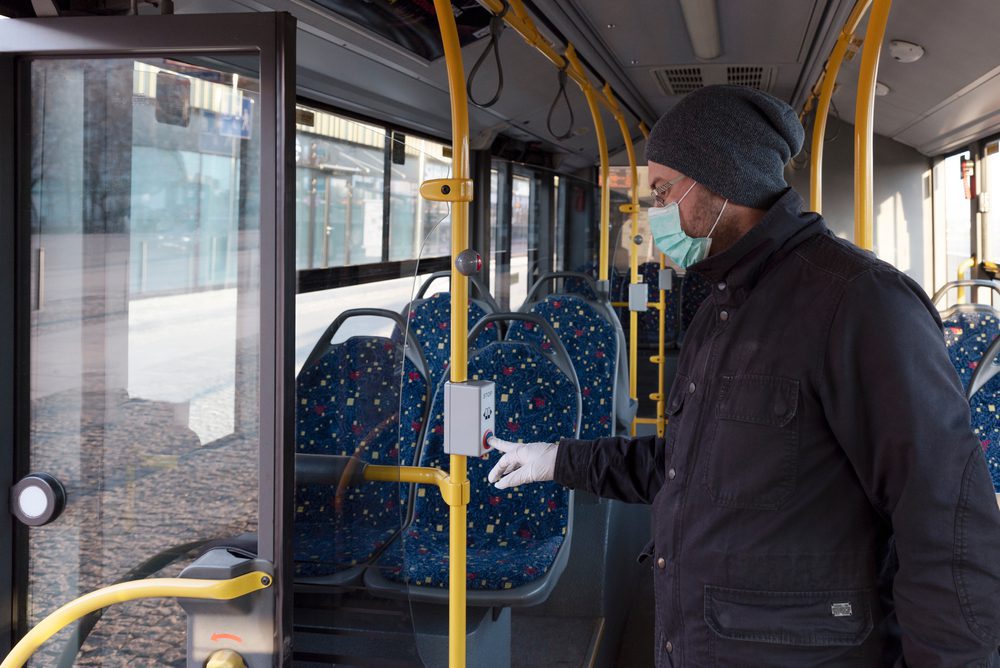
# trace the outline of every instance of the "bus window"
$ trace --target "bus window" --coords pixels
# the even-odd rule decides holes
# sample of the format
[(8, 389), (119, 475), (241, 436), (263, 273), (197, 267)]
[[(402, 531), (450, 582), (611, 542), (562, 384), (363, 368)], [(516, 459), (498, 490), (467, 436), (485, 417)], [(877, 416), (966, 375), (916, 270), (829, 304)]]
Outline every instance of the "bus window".
[(962, 174), (962, 161), (970, 158), (970, 153), (966, 151), (948, 157), (938, 166), (944, 198), (944, 222), (945, 274), (943, 280), (938, 280), (939, 284), (956, 279), (959, 266), (972, 255), (970, 207), (964, 188)]
[(530, 279), (528, 256), (529, 246), (529, 228), (533, 203), (531, 178), (514, 175), (511, 197), (510, 273), (510, 308), (518, 308), (525, 300)]
[(994, 141), (986, 146), (984, 154), (983, 164), (984, 178), (982, 185), (981, 199), (985, 199), (986, 205), (979, 208), (985, 209), (983, 221), (985, 256), (981, 259), (995, 262), (1000, 261), (1000, 213), (996, 208), (1000, 203), (1000, 141)]

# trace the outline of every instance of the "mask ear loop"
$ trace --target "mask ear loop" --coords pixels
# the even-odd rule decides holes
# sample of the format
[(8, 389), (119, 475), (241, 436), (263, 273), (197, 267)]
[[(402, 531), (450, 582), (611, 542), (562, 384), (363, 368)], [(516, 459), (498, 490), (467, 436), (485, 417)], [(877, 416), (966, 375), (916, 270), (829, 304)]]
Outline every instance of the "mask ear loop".
[(728, 203), (728, 198), (724, 202), (723, 206), (720, 211), (716, 220), (709, 232), (706, 238), (710, 238), (719, 223)]

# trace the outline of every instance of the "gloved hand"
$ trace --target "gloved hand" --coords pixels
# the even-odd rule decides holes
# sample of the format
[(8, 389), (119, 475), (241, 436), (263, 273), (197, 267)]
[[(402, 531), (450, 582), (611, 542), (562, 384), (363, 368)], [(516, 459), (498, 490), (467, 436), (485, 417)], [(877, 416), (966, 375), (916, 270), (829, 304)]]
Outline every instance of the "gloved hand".
[(558, 445), (554, 443), (514, 443), (502, 440), (494, 436), (488, 442), (490, 446), (504, 453), (488, 475), (488, 480), (499, 489), (505, 489), (527, 483), (553, 480), (555, 468)]

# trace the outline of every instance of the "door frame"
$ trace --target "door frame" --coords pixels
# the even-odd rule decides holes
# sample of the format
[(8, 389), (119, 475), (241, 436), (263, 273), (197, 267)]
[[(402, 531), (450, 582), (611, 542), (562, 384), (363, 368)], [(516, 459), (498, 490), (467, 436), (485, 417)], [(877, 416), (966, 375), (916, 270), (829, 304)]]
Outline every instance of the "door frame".
[(233, 14), (172, 15), (14, 19), (0, 21), (0, 127), (7, 131), (0, 132), (0, 426), (0, 574), (0, 655), (5, 655), (26, 629), (26, 529), (9, 514), (9, 491), (15, 481), (29, 472), (28, 454), (30, 353), (29, 348), (30, 234), (24, 214), (30, 191), (28, 141), (29, 99), (23, 57), (47, 56), (128, 57), (220, 53), (253, 53), (259, 55), (261, 96), (260, 221), (260, 309), (258, 557), (273, 563), (275, 579), (275, 649), (278, 666), (291, 663), (293, 561), (291, 546), (294, 488), (294, 374), (295, 210), (295, 19), (288, 13), (245, 13)]

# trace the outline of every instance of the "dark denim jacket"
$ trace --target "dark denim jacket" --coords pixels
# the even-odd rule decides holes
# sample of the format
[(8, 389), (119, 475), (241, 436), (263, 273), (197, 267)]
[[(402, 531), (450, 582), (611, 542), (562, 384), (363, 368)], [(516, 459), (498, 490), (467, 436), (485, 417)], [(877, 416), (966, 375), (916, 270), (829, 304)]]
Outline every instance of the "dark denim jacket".
[(994, 666), (1000, 637), (1000, 516), (979, 440), (971, 432), (969, 409), (943, 343), (940, 318), (920, 287), (896, 269), (832, 235), (818, 215), (801, 213), (801, 198), (791, 189), (731, 248), (693, 267), (716, 285), (689, 328), (667, 404), (669, 424), (664, 438), (563, 440), (558, 452), (556, 479), (564, 485), (631, 502), (652, 503), (657, 666)]

